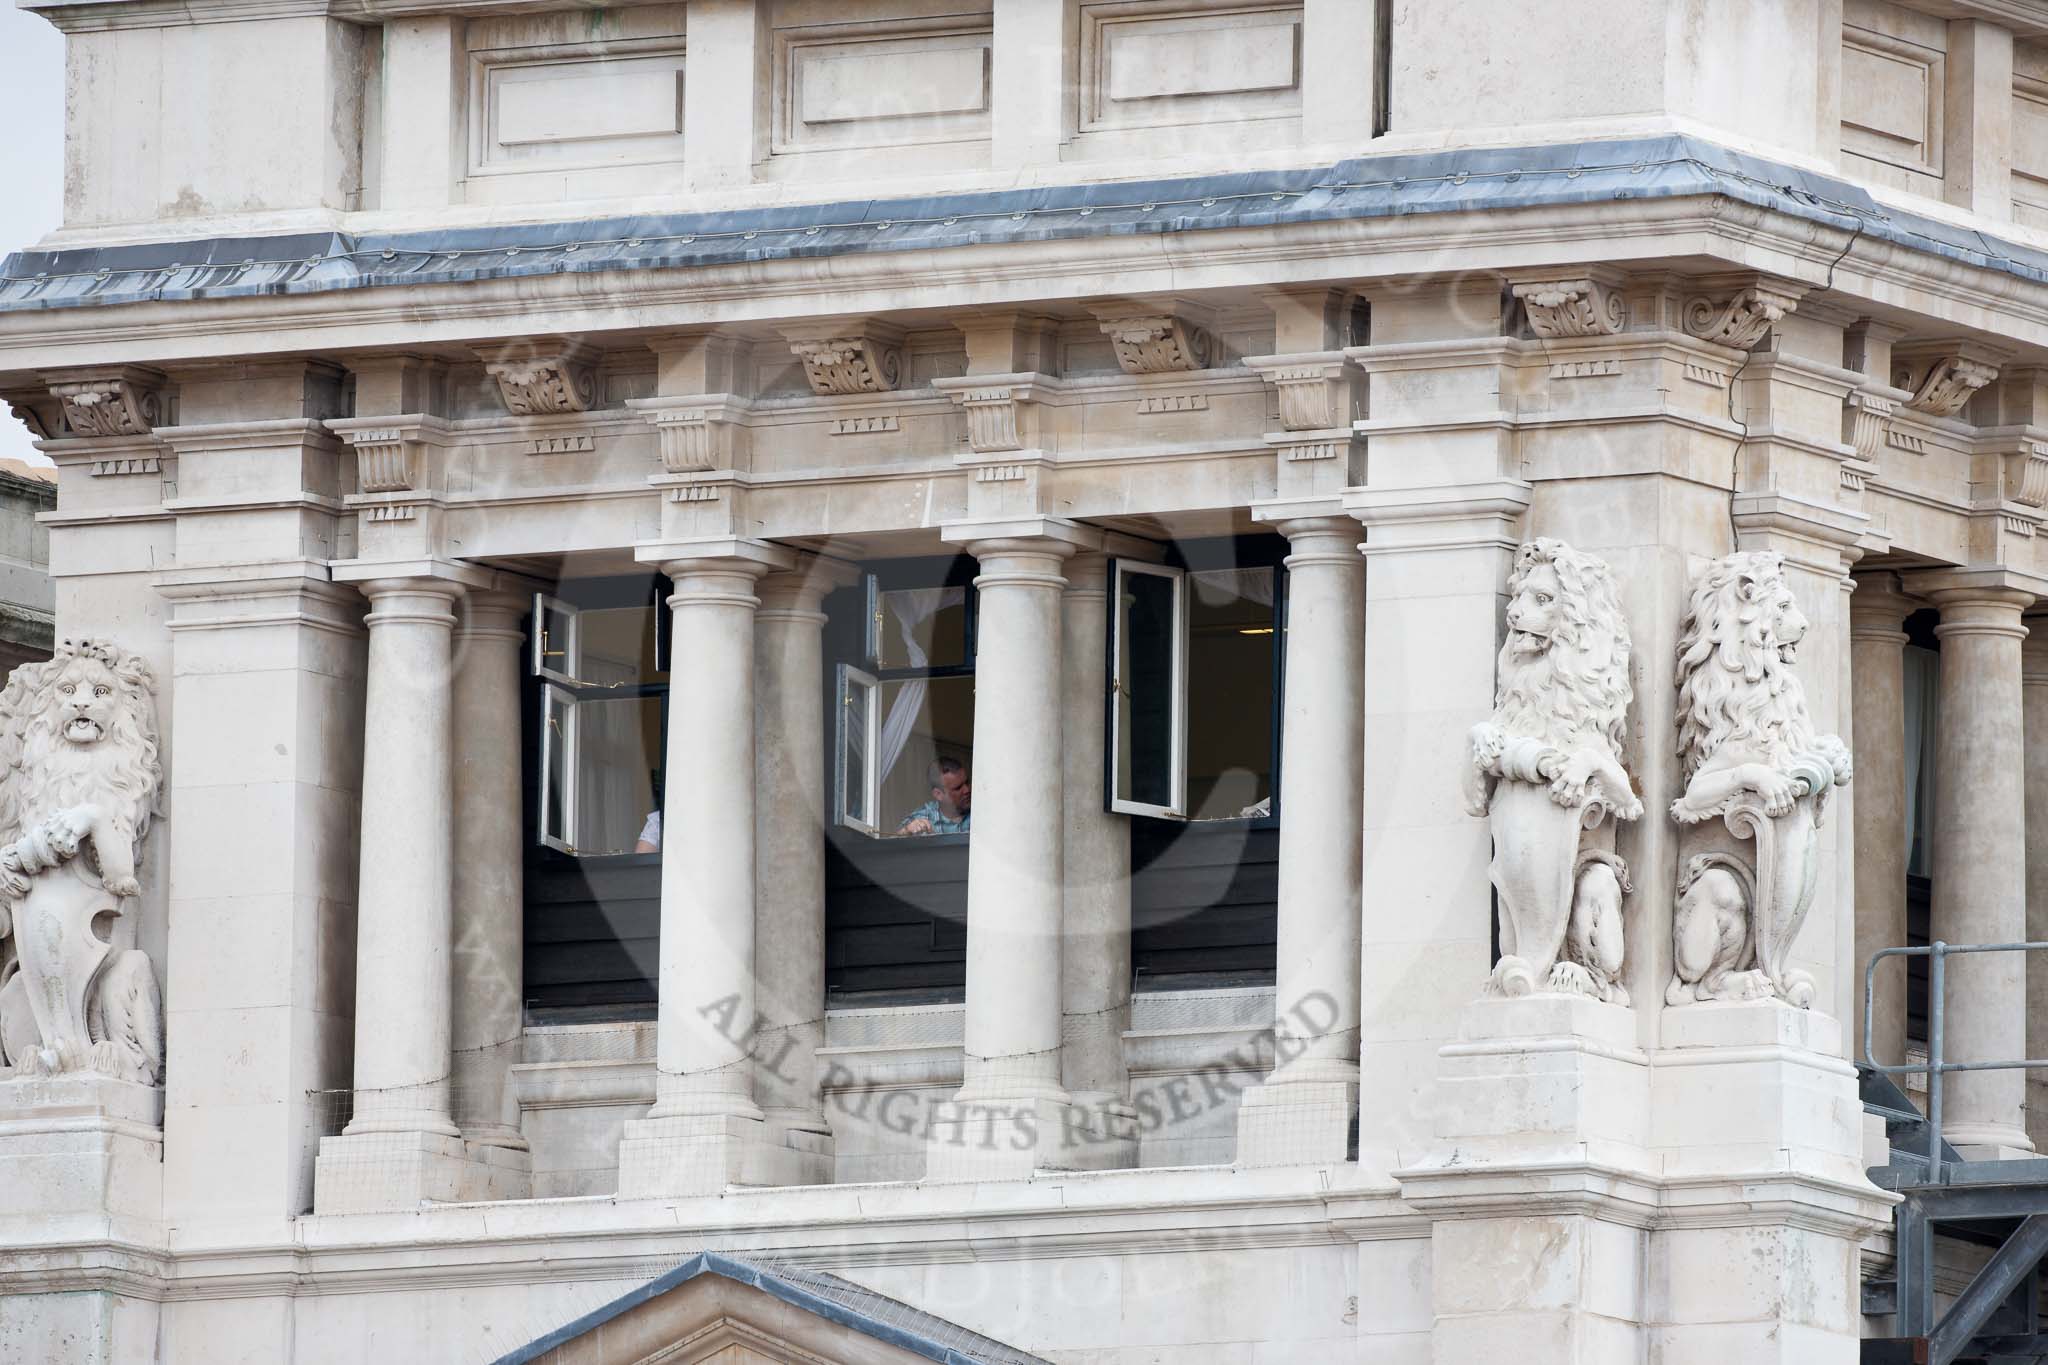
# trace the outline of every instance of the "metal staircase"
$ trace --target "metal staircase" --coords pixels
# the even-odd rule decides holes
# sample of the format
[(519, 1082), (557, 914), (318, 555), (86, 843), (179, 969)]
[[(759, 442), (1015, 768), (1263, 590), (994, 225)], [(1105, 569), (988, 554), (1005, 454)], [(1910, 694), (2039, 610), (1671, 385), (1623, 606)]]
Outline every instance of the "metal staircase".
[[(2036, 1365), (2048, 1362), (2048, 1337), (2039, 1314), (2042, 1262), (2048, 1255), (2048, 1158), (1970, 1162), (1940, 1137), (1945, 1076), (1956, 1071), (2021, 1069), (2048, 1066), (2048, 1060), (1951, 1062), (1944, 1056), (1944, 962), (1958, 953), (2048, 951), (2048, 943), (1951, 946), (1938, 942), (1926, 947), (1885, 950), (1875, 955), (1865, 973), (1865, 1061), (1858, 1067), (1864, 1111), (1883, 1117), (1891, 1144), (1889, 1163), (1869, 1170), (1872, 1182), (1903, 1197), (1894, 1214), (1896, 1255), (1893, 1277), (1864, 1282), (1862, 1310), (1866, 1315), (1896, 1315), (1895, 1337), (1863, 1339), (1861, 1359), (1866, 1365)], [(1929, 957), (1929, 1056), (1926, 1064), (1880, 1064), (1869, 1054), (1875, 970), (1883, 959), (1894, 956)], [(1937, 1237), (1991, 1248), (1990, 1257), (1946, 1312), (1936, 1315), (1934, 1251)], [(1928, 1076), (1929, 1110), (1924, 1114), (1891, 1077), (1904, 1073)]]

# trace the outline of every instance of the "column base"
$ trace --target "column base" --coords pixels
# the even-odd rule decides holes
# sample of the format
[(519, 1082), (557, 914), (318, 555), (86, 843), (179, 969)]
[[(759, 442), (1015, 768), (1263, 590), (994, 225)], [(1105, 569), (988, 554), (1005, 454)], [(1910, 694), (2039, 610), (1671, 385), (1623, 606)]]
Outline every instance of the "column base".
[(670, 1198), (722, 1194), (731, 1186), (787, 1186), (831, 1183), (831, 1143), (829, 1137), (786, 1128), (777, 1142), (764, 1119), (713, 1115), (637, 1119), (624, 1123), (619, 1152), (619, 1199)]
[(71, 1214), (89, 1214), (154, 1220), (161, 1217), (163, 1090), (105, 1076), (77, 1074), (0, 1081), (0, 1188), (9, 1191), (0, 1219)]
[(316, 1160), (314, 1213), (321, 1215), (406, 1210), (424, 1203), (484, 1202), (531, 1197), (530, 1154), (498, 1146), (466, 1142), (459, 1137), (414, 1131), (347, 1134), (322, 1138)]
[(1242, 1168), (1299, 1165), (1339, 1165), (1350, 1158), (1352, 1127), (1359, 1100), (1359, 1084), (1332, 1082), (1285, 1082), (1248, 1086), (1241, 1095), (1238, 1109), (1235, 1166)]
[(926, 1182), (1027, 1179), (1036, 1172), (1119, 1169), (1137, 1165), (1138, 1126), (1136, 1110), (1123, 1102), (1078, 1097), (1065, 1101), (1043, 1099), (950, 1101), (933, 1107), (926, 1143)]

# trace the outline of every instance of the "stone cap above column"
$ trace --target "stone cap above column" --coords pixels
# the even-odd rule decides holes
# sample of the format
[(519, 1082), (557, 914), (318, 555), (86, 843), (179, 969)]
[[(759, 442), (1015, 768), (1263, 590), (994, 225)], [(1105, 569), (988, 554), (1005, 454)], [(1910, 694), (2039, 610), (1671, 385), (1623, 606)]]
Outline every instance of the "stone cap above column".
[(1533, 498), (1533, 484), (1519, 479), (1497, 479), (1478, 483), (1384, 488), (1372, 487), (1346, 489), (1342, 495), (1343, 509), (1369, 529), (1364, 554), (1489, 546), (1511, 548), (1521, 539), (1518, 527)]
[(1127, 558), (1158, 559), (1163, 552), (1157, 543), (1133, 536), (1059, 518), (1042, 515), (955, 521), (939, 527), (941, 541), (977, 555), (976, 546), (1008, 542), (1039, 542), (1031, 549), (1064, 557), (1081, 552), (1101, 552)]
[(457, 591), (499, 588), (501, 578), (517, 577), (489, 567), (435, 557), (420, 557), (385, 561), (346, 560), (334, 562), (330, 567), (333, 580), (340, 583), (364, 583), (374, 581), (418, 580), (423, 583), (446, 583)]
[(636, 562), (659, 565), (666, 572), (675, 572), (670, 566), (714, 572), (719, 570), (752, 572), (757, 575), (797, 568), (801, 551), (793, 547), (772, 541), (730, 536), (715, 536), (680, 540), (638, 542), (633, 548)]
[(1905, 571), (1898, 574), (1903, 591), (1938, 604), (1980, 600), (1993, 603), (2021, 598), (2048, 599), (2048, 577), (2002, 565), (1972, 565)]

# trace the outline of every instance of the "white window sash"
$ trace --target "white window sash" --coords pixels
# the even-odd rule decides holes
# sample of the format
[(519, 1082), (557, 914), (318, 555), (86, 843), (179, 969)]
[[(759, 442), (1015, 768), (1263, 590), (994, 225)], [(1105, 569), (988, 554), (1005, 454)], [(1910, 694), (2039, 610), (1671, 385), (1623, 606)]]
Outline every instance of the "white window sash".
[[(1186, 820), (1187, 660), (1189, 624), (1186, 571), (1137, 561), (1113, 560), (1111, 565), (1110, 628), (1106, 706), (1108, 729), (1106, 788), (1108, 809), (1113, 813)], [(1123, 752), (1129, 738), (1123, 731), (1121, 699), (1128, 696), (1125, 582), (1133, 574), (1167, 579), (1172, 585), (1170, 682), (1169, 804), (1142, 803), (1122, 791)]]

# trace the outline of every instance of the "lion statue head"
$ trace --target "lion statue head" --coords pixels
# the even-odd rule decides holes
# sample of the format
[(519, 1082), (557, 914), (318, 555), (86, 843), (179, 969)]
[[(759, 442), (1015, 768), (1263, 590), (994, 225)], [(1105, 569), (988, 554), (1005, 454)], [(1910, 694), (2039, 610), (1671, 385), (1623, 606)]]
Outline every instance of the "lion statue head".
[(1817, 739), (1800, 680), (1790, 668), (1810, 625), (1786, 582), (1782, 554), (1761, 551), (1734, 553), (1713, 561), (1695, 580), (1682, 623), (1678, 651), (1679, 755), (1687, 782), (1725, 745), (1740, 744), (1777, 765), (1816, 749)]
[(1623, 748), (1627, 710), (1632, 700), (1629, 638), (1612, 572), (1606, 563), (1553, 538), (1538, 538), (1519, 546), (1508, 583), (1507, 636), (1498, 656), (1495, 723), (1509, 736), (1527, 736), (1569, 751), (1600, 743), (1617, 756)]
[(100, 806), (122, 826), (131, 829), (137, 855), (156, 810), (161, 781), (151, 670), (143, 660), (100, 641), (61, 640), (52, 659), (18, 666), (0, 693), (0, 844), (9, 843), (56, 812), (89, 803)]

